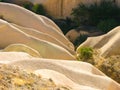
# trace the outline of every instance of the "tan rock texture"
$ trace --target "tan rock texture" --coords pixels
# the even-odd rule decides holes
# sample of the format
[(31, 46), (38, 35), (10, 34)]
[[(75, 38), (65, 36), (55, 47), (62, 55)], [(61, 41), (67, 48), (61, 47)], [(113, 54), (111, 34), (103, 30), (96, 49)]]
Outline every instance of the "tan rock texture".
[[(40, 39), (34, 37), (30, 35), (25, 33), (19, 29), (13, 26), (7, 22), (3, 20), (0, 20), (0, 41), (1, 45), (0, 43), (0, 48), (4, 48), (9, 45), (12, 44), (19, 43), (24, 44), (38, 51), (43, 58), (49, 58), (58, 59), (62, 59), (75, 60), (75, 58), (70, 52), (63, 48), (53, 43)], [(3, 39), (4, 38), (6, 39)]]
[(29, 54), (34, 57), (39, 57), (40, 59), (41, 56), (39, 52), (32, 48), (24, 44), (10, 44), (10, 45), (3, 49), (2, 51), (5, 52), (25, 52)]
[(70, 49), (70, 48), (60, 41), (55, 38), (50, 36), (50, 35), (40, 32), (34, 29), (30, 28), (23, 27), (15, 24), (11, 24), (16, 27), (25, 33), (26, 33), (39, 39), (47, 41), (53, 43), (62, 47), (69, 51), (70, 53), (75, 54), (75, 51)]
[[(4, 20), (0, 19), (0, 50), (1, 48), (0, 52), (0, 64), (5, 64), (13, 66), (13, 67), (16, 66), (32, 72), (44, 78), (48, 78), (52, 79), (54, 83), (58, 86), (65, 86), (62, 90), (66, 89), (65, 87), (69, 87), (70, 89), (71, 90), (120, 90), (120, 85), (116, 82), (105, 75), (100, 71), (90, 64), (83, 62), (75, 61), (76, 59), (74, 55), (70, 53), (70, 51), (64, 48), (56, 43), (56, 44), (52, 42), (48, 41), (48, 38), (45, 40), (38, 38), (38, 36), (30, 35), (27, 30), (31, 31), (32, 29), (37, 30), (33, 33), (36, 35), (35, 33), (37, 32), (41, 32), (50, 36), (57, 39), (59, 41), (63, 42), (63, 44), (69, 47), (68, 43), (70, 43), (70, 41), (56, 28), (49, 24), (44, 22), (44, 20), (37, 15), (29, 11), (12, 4), (6, 4), (0, 3), (0, 15), (2, 15)], [(42, 56), (39, 58), (34, 57), (31, 53), (35, 51), (36, 51)], [(9, 47), (10, 50), (18, 49), (14, 52), (4, 52), (3, 48), (8, 49), (5, 47)], [(115, 34), (115, 32), (111, 34), (108, 38), (112, 36), (117, 36), (118, 34), (117, 29)], [(119, 39), (115, 38), (116, 42), (120, 40)], [(8, 74), (10, 71), (5, 70)], [(19, 79), (15, 81), (19, 82)], [(26, 30), (26, 32), (21, 30)], [(75, 46), (71, 46), (73, 47), (72, 50)], [(12, 24), (14, 23), (15, 25)], [(19, 26), (14, 26), (17, 25)], [(117, 43), (112, 43), (115, 44)], [(0, 78), (1, 80), (1, 75)]]
[[(31, 71), (38, 75), (39, 75), (44, 78), (51, 78), (55, 83), (57, 85), (63, 86), (70, 87), (70, 90), (118, 90), (120, 89), (120, 85), (111, 79), (106, 76), (101, 72), (97, 69), (91, 65), (87, 63), (81, 62), (71, 61), (57, 60), (50, 59), (34, 58), (22, 60), (18, 58), (15, 59), (17, 60), (13, 60), (12, 57), (11, 60), (9, 59), (8, 65), (12, 65), (18, 66), (29, 71)], [(5, 54), (7, 58), (9, 58), (11, 57), (9, 54), (9, 56)], [(3, 58), (1, 58), (0, 60), (3, 64)], [(0, 55), (1, 57), (1, 53)]]
[(71, 29), (73, 30), (68, 31), (65, 36), (73, 43), (74, 43), (74, 42), (77, 38), (78, 37), (80, 36), (79, 32), (75, 31), (77, 30)]
[(63, 33), (59, 27), (50, 19), (42, 15), (38, 15), (38, 17), (42, 18), (47, 25), (53, 26), (53, 28), (56, 28), (59, 32)]
[(78, 31), (74, 29), (73, 29), (69, 31), (68, 31), (65, 36), (73, 43), (74, 43), (76, 39), (80, 37), (82, 35), (84, 35), (89, 36), (89, 32), (82, 30)]
[[(55, 38), (62, 42), (73, 50), (74, 50), (74, 47), (72, 43), (61, 33), (57, 30), (51, 26), (46, 24), (43, 19), (39, 17), (34, 13), (23, 8), (16, 5), (5, 3), (0, 3), (0, 16), (2, 16), (2, 18), (10, 22), (26, 27), (33, 28), (39, 31), (50, 35), (50, 36)], [(10, 14), (12, 15), (9, 15)]]
[(85, 46), (91, 47), (97, 49), (99, 49), (101, 53), (102, 56), (107, 57), (114, 55), (120, 55), (120, 50), (119, 52), (120, 47), (119, 42), (120, 44), (120, 36), (119, 38), (120, 32), (120, 26), (117, 27), (113, 29), (109, 32), (106, 34), (96, 37), (90, 37), (83, 43), (79, 46), (77, 50), (81, 47), (87, 47)]

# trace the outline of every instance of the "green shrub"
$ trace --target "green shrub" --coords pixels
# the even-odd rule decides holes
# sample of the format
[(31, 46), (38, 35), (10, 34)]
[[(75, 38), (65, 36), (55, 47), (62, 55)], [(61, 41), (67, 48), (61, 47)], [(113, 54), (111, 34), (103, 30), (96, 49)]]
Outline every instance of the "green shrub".
[(80, 26), (78, 25), (84, 24), (85, 24), (85, 23), (89, 16), (88, 17), (89, 13), (88, 15), (89, 11), (87, 6), (83, 4), (79, 4), (79, 6), (78, 7), (73, 9), (71, 14), (73, 17), (73, 19), (76, 24), (76, 25)]
[(80, 4), (79, 3), (78, 7), (73, 9), (71, 15), (72, 13), (73, 19), (78, 25), (84, 24), (82, 25), (94, 25), (96, 26), (99, 22), (103, 20), (114, 19), (117, 21), (119, 21), (120, 19), (120, 8), (115, 4), (111, 1), (102, 0), (100, 3), (101, 4), (94, 3), (90, 5)]
[(76, 26), (72, 20), (70, 19), (72, 18), (67, 17), (64, 19), (55, 19), (53, 20), (60, 28), (63, 32), (65, 34), (70, 30), (74, 28), (76, 28)]
[(4, 0), (0, 0), (0, 2), (4, 2)]
[(31, 2), (25, 2), (25, 4), (24, 2), (22, 6), (27, 9), (32, 11), (33, 5)]
[(101, 30), (106, 33), (111, 30), (117, 26), (118, 26), (118, 22), (117, 24), (116, 20), (112, 19), (107, 19), (109, 20), (104, 20), (99, 22), (97, 26), (97, 28)]
[(47, 14), (45, 9), (42, 4), (37, 4), (35, 5), (34, 5), (32, 9), (33, 11), (34, 12), (38, 14), (46, 16), (46, 14)]
[(82, 61), (87, 61), (87, 60), (92, 58), (93, 56), (93, 49), (89, 47), (83, 47), (79, 48), (80, 49), (76, 52), (78, 53), (78, 58), (84, 60)]

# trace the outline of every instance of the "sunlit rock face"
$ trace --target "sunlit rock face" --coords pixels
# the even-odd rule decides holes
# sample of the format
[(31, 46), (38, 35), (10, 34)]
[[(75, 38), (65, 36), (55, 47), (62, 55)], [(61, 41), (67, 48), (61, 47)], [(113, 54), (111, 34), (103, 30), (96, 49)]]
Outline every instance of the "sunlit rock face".
[[(70, 41), (65, 37), (59, 28), (57, 28), (56, 24), (55, 24), (48, 19), (41, 16), (36, 15), (36, 14), (29, 11), (19, 6), (11, 4), (5, 3), (0, 3), (0, 15), (2, 18), (0, 21), (0, 33), (1, 31), (0, 39), (1, 45), (0, 43), (0, 48), (4, 48), (9, 45), (12, 44), (19, 43), (24, 44), (31, 47), (32, 48), (36, 50), (40, 53), (41, 53), (42, 57), (46, 58), (63, 59), (68, 59), (75, 60), (75, 58), (74, 53), (75, 55), (74, 47)], [(69, 43), (69, 45), (67, 46), (64, 44), (63, 43), (64, 39), (66, 44)], [(46, 21), (49, 21), (50, 24), (46, 23)], [(6, 39), (4, 40), (2, 39), (6, 37)], [(67, 47), (69, 47), (70, 45), (71, 49)], [(67, 55), (68, 58), (66, 58), (66, 55)], [(51, 30), (51, 31), (48, 30), (52, 29)], [(61, 39), (64, 38), (63, 40)], [(65, 54), (64, 52), (65, 49)], [(58, 36), (59, 38), (57, 38)], [(60, 52), (58, 51), (60, 50)], [(56, 52), (56, 56), (55, 54)], [(69, 57), (70, 55), (70, 59)], [(64, 56), (65, 58), (63, 58)], [(60, 37), (59, 36), (60, 34)], [(59, 55), (58, 53), (59, 52)], [(47, 53), (49, 54), (46, 54)]]
[(120, 46), (119, 45), (120, 39), (119, 35), (120, 37), (120, 26), (117, 27), (113, 29), (109, 32), (106, 34), (99, 36), (95, 37), (91, 37), (87, 39), (87, 40), (78, 47), (78, 49), (81, 47), (87, 47), (85, 46), (91, 47), (95, 49), (99, 49), (101, 54), (101, 56), (108, 57), (114, 55), (120, 55), (120, 50), (119, 52)]
[[(2, 17), (0, 20), (0, 65), (5, 64), (10, 65), (14, 68), (16, 66), (26, 70), (31, 72), (40, 76), (40, 77), (47, 78), (51, 81), (53, 80), (54, 83), (59, 86), (63, 86), (62, 90), (115, 90), (120, 90), (120, 87), (118, 83), (106, 76), (92, 65), (88, 63), (76, 61), (74, 54), (73, 54), (68, 50), (72, 50), (74, 53), (74, 47), (68, 39), (66, 38), (58, 27), (46, 17), (39, 16), (36, 14), (29, 11), (24, 8), (12, 4), (8, 4), (0, 3), (0, 16)], [(22, 83), (22, 89), (27, 90), (29, 89), (23, 89), (23, 83), (24, 83), (26, 87), (26, 80), (30, 86), (34, 86), (32, 89), (36, 88), (33, 84), (29, 83), (29, 81), (35, 83), (31, 76), (27, 76), (24, 70), (24, 74), (22, 74), (20, 70), (20, 73), (25, 76), (30, 80), (24, 79), (24, 82), (21, 78), (14, 78), (15, 75), (19, 76), (16, 71), (12, 72), (14, 73), (9, 72), (13, 69), (11, 68), (4, 69), (7, 65), (3, 65), (3, 69), (0, 66), (0, 70), (5, 72), (4, 74), (0, 75), (0, 80), (3, 81), (2, 85), (6, 85), (5, 84), (3, 80), (8, 81), (8, 83), (11, 82), (10, 79), (12, 80), (12, 89), (8, 88), (11, 90), (16, 89), (13, 86), (14, 81), (16, 81), (18, 85), (17, 86), (21, 85)], [(12, 75), (5, 74), (8, 73), (12, 74), (13, 78), (16, 80), (11, 79), (11, 76)], [(7, 75), (9, 78), (5, 78), (3, 77)], [(0, 87), (0, 90), (4, 89), (4, 87)], [(18, 72), (19, 68), (14, 69)], [(45, 83), (43, 81), (44, 85), (41, 85), (46, 87)], [(52, 42), (52, 40), (56, 40), (56, 42)], [(31, 75), (34, 77), (33, 73)], [(10, 86), (10, 84), (6, 84), (9, 86)], [(71, 89), (69, 89), (65, 88), (67, 87)], [(36, 77), (37, 81), (40, 81), (37, 79)], [(47, 37), (42, 37), (45, 36)], [(61, 42), (62, 44), (59, 43)], [(28, 87), (30, 90), (29, 86)]]

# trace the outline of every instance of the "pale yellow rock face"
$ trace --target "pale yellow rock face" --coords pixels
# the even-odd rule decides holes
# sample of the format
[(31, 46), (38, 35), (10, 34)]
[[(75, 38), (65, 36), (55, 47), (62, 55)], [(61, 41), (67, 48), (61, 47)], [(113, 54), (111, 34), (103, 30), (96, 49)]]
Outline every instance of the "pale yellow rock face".
[[(8, 57), (9, 61), (7, 64), (10, 65), (14, 66), (15, 65), (20, 67), (29, 71), (31, 71), (36, 74), (39, 75), (44, 78), (50, 78), (54, 81), (56, 85), (60, 85), (70, 87), (71, 89), (69, 90), (103, 90), (101, 89), (108, 90), (118, 90), (120, 89), (120, 85), (119, 84), (115, 82), (111, 79), (106, 76), (101, 72), (93, 66), (91, 64), (83, 62), (70, 61), (62, 60), (62, 61), (58, 59), (59, 60), (48, 59), (38, 58), (20, 59), (18, 58), (14, 59), (13, 54), (7, 53), (0, 53), (0, 57), (2, 55), (2, 56), (6, 56), (6, 57), (5, 61)], [(0, 58), (0, 60), (2, 63), (6, 63), (1, 61), (3, 61), (3, 58)], [(15, 54), (18, 55), (18, 52)]]
[(38, 57), (41, 58), (41, 56), (39, 52), (32, 48), (24, 44), (10, 44), (10, 45), (3, 49), (2, 51), (5, 52), (25, 52), (29, 54), (34, 57)]
[[(59, 59), (74, 60), (75, 60), (75, 56), (73, 56), (70, 52), (63, 48), (53, 43), (43, 40), (38, 39), (33, 36), (30, 35), (25, 33), (19, 29), (13, 26), (7, 22), (2, 20), (0, 20), (0, 39), (1, 45), (0, 43), (0, 48), (4, 48), (9, 45), (12, 44), (19, 43), (24, 44), (38, 51), (43, 58)], [(6, 39), (3, 39), (4, 38)]]
[[(1, 6), (4, 4), (0, 4), (0, 10), (0, 15), (3, 15), (5, 20), (0, 20), (0, 49), (1, 49), (6, 48), (3, 50), (9, 51), (13, 51), (15, 50), (17, 52), (4, 52), (0, 50), (0, 64), (5, 64), (13, 66), (13, 68), (15, 68), (14, 66), (17, 66), (24, 69), (28, 71), (30, 71), (44, 78), (48, 78), (52, 79), (55, 84), (59, 86), (63, 86), (68, 87), (72, 90), (120, 90), (120, 85), (105, 75), (89, 63), (75, 61), (75, 56), (70, 53), (70, 51), (62, 47), (57, 43), (48, 41), (50, 39), (39, 39), (38, 36), (33, 36), (37, 34), (37, 33), (31, 31), (37, 30), (35, 24), (37, 24), (38, 25), (40, 29), (36, 31), (41, 33), (39, 30), (41, 29), (40, 27), (45, 30), (47, 31), (43, 32), (42, 33), (49, 35), (47, 34), (49, 34), (55, 38), (60, 41), (64, 43), (67, 47), (69, 41), (65, 37), (59, 30), (53, 29), (53, 28), (49, 30), (50, 26), (48, 23), (42, 22), (45, 20), (38, 18), (38, 15), (34, 14), (30, 14), (29, 11), (25, 11), (25, 13), (19, 13), (16, 16), (17, 11), (19, 12), (19, 8), (15, 7), (15, 8), (17, 8), (10, 12), (14, 12), (10, 14), (9, 10), (11, 9), (7, 3), (2, 9)], [(17, 78), (13, 80), (15, 80), (17, 84), (21, 85), (21, 79)], [(49, 32), (56, 32), (58, 36), (62, 36), (62, 39), (53, 35), (50, 34), (53, 34)], [(33, 56), (39, 53), (41, 56), (41, 58), (35, 58), (37, 57)], [(4, 70), (4, 72), (10, 72), (11, 68), (7, 68), (10, 70)], [(110, 36), (115, 34), (117, 33), (111, 33)], [(93, 40), (94, 44), (93, 46), (97, 43)], [(23, 12), (20, 8), (20, 12)], [(63, 87), (63, 89), (61, 90), (67, 89)], [(102, 39), (100, 37), (99, 41)], [(28, 30), (30, 31), (28, 33), (27, 29)], [(44, 27), (48, 28), (44, 29)], [(2, 75), (0, 75), (1, 79)], [(15, 25), (11, 24), (14, 23)], [(33, 27), (29, 27), (32, 26), (33, 24)], [(6, 12), (3, 11), (6, 10)], [(23, 17), (23, 18), (20, 17), (24, 16)], [(31, 34), (35, 33), (34, 34), (34, 35)], [(19, 26), (14, 26), (17, 25)], [(25, 30), (20, 30), (23, 29)], [(2, 86), (0, 89), (1, 90)]]
[(42, 32), (50, 35), (50, 36), (55, 38), (62, 42), (66, 45), (73, 50), (74, 50), (74, 46), (73, 45), (62, 33), (58, 32), (58, 30), (57, 30), (51, 26), (49, 25), (46, 24), (48, 23), (45, 23), (43, 19), (39, 17), (34, 13), (32, 13), (32, 12), (25, 9), (16, 5), (3, 3), (0, 3), (0, 15), (6, 20), (13, 23), (26, 27), (31, 28), (33, 28), (39, 31), (40, 32)]
[(53, 43), (62, 47), (69, 51), (71, 54), (75, 54), (75, 51), (70, 48), (60, 41), (55, 38), (50, 36), (50, 35), (40, 32), (35, 29), (23, 27), (15, 24), (11, 24), (16, 27), (25, 33), (26, 33), (37, 38), (41, 40), (43, 40)]
[[(61, 10), (62, 0), (45, 0), (47, 1), (43, 3), (44, 6), (47, 10), (49, 14), (50, 12), (50, 15), (60, 17), (62, 16)], [(53, 11), (54, 11), (54, 12), (53, 13)]]
[(52, 27), (57, 29), (55, 30), (57, 30), (63, 34), (63, 33), (60, 29), (53, 21), (46, 17), (42, 15), (38, 15), (38, 17), (42, 18), (47, 25), (52, 26), (54, 26)]

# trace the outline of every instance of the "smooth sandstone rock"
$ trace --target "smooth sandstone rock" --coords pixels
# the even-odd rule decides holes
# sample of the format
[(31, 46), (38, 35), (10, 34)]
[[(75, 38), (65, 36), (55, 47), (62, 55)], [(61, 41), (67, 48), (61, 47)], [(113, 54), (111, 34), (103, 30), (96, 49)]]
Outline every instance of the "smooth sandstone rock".
[(42, 15), (38, 15), (38, 17), (42, 18), (46, 24), (50, 25), (57, 29), (57, 30), (63, 34), (63, 33), (60, 29), (53, 21), (46, 17)]
[(68, 31), (65, 36), (72, 42), (74, 43), (77, 38), (83, 35), (89, 36), (88, 35), (90, 34), (86, 31), (82, 30), (78, 31), (74, 29), (73, 29), (69, 31)]
[(12, 4), (4, 3), (0, 3), (0, 16), (7, 21), (20, 25), (26, 27), (33, 28), (39, 31), (50, 35), (50, 36), (55, 38), (62, 42), (69, 47), (74, 50), (74, 46), (73, 45), (62, 33), (58, 32), (58, 30), (57, 30), (51, 26), (45, 23), (44, 20), (34, 13), (19, 6)]
[(75, 54), (75, 51), (74, 50), (70, 50), (72, 49), (68, 47), (63, 43), (55, 38), (50, 36), (50, 35), (43, 33), (31, 28), (29, 28), (23, 27), (12, 23), (10, 24), (16, 27), (22, 31), (37, 38), (43, 40), (53, 43), (62, 47), (69, 51), (71, 54)]
[(13, 61), (15, 61), (19, 59), (20, 60), (25, 60), (33, 58), (32, 56), (27, 53), (23, 52), (2, 52), (1, 50), (0, 55), (0, 64), (3, 63), (3, 64), (7, 64)]
[(2, 51), (5, 52), (25, 52), (29, 54), (34, 57), (38, 57), (41, 58), (41, 56), (39, 52), (32, 48), (26, 45), (22, 44), (10, 44), (10, 45), (3, 49)]
[(77, 31), (73, 29), (71, 30), (68, 32), (67, 32), (65, 36), (73, 43), (74, 43), (74, 42), (77, 38), (78, 37), (80, 36), (79, 32), (77, 32)]
[[(38, 74), (42, 74), (43, 77), (47, 77), (51, 78), (58, 84), (66, 85), (70, 86), (72, 90), (118, 90), (120, 89), (120, 85), (111, 79), (106, 76), (101, 72), (97, 69), (91, 65), (87, 63), (75, 61), (65, 61), (61, 59), (58, 59), (57, 54), (61, 57), (60, 58), (70, 57), (68, 52), (64, 51), (64, 49), (56, 45), (46, 41), (38, 39), (25, 33), (19, 29), (6, 22), (2, 20), (0, 20), (0, 47), (2, 48), (10, 44), (11, 43), (15, 43), (17, 42), (22, 43), (31, 47), (40, 52), (44, 57), (44, 54), (46, 55), (45, 57), (52, 58), (53, 55), (54, 60), (52, 59), (34, 58), (33, 57), (26, 53), (20, 52), (0, 52), (0, 64), (6, 64), (15, 65), (28, 70), (32, 70), (34, 72)], [(112, 35), (118, 38), (118, 35), (115, 34), (118, 32), (116, 28), (116, 33), (111, 32), (110, 35), (110, 36)], [(94, 41), (94, 45), (92, 46), (96, 46), (97, 48), (96, 44), (97, 42)], [(103, 39), (101, 38), (100, 38), (99, 41)], [(43, 53), (43, 50), (44, 51), (46, 52)], [(66, 56), (64, 57), (64, 53)], [(101, 47), (102, 45), (98, 46)], [(109, 39), (105, 39), (107, 40)], [(109, 41), (105, 41), (107, 42)], [(90, 44), (92, 45), (92, 43)], [(116, 42), (116, 39), (115, 40)], [(49, 56), (50, 55), (52, 56)], [(57, 56), (54, 56), (55, 55)], [(68, 57), (67, 56), (68, 54)]]
[[(38, 69), (40, 70), (35, 70), (35, 72), (34, 73), (39, 76), (39, 75), (43, 78), (51, 79), (50, 78), (55, 82), (55, 84), (59, 86), (59, 85), (68, 87), (70, 89), (75, 90), (80, 90), (81, 89), (86, 90), (84, 89), (91, 90), (95, 90), (95, 89), (91, 87), (85, 86), (80, 85), (74, 82), (70, 79), (68, 78), (63, 74), (53, 70), (47, 69)], [(59, 81), (58, 79), (59, 77)]]
[[(73, 88), (71, 89), (73, 90), (118, 90), (120, 89), (120, 85), (108, 77), (106, 76), (101, 72), (93, 66), (89, 64), (84, 62), (70, 61), (69, 62), (67, 61), (62, 60), (62, 61), (59, 60), (45, 59), (40, 58), (42, 59), (36, 58), (38, 59), (33, 58), (35, 59), (23, 60), (19, 60), (8, 63), (11, 65), (16, 65), (22, 68), (24, 68), (28, 70), (32, 70), (32, 71), (37, 73), (38, 74), (42, 74), (43, 77), (50, 77), (58, 84), (67, 85)], [(58, 78), (57, 76), (58, 74)]]
[(120, 46), (119, 44), (120, 40), (120, 36), (119, 38), (120, 32), (120, 26), (117, 27), (113, 29), (109, 32), (106, 34), (96, 37), (92, 37), (88, 38), (85, 42), (80, 45), (77, 50), (81, 47), (86, 47), (84, 46), (95, 48), (95, 49), (99, 49), (101, 53), (101, 56), (106, 57), (108, 57), (114, 55), (120, 55), (120, 50), (119, 52)]
[(7, 21), (0, 20), (0, 41), (1, 43), (0, 48), (4, 48), (9, 45), (12, 44), (19, 43), (24, 44), (38, 51), (43, 58), (47, 58), (58, 59), (75, 60), (75, 57), (71, 54), (65, 49), (57, 45), (50, 42), (49, 42), (42, 40), (36, 38), (23, 32), (17, 28), (6, 22)]

